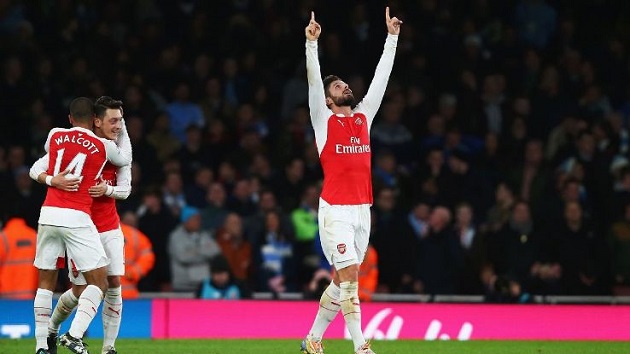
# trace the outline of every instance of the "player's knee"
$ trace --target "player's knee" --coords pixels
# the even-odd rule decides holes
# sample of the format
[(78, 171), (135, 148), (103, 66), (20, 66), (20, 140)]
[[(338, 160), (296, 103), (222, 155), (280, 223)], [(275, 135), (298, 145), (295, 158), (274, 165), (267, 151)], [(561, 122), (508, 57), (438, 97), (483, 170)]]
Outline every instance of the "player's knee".
[(358, 281), (359, 264), (352, 264), (348, 266), (337, 270), (338, 278), (340, 283), (341, 282)]
[(120, 277), (121, 276), (108, 276), (107, 278), (108, 284), (108, 288), (116, 288), (121, 286)]

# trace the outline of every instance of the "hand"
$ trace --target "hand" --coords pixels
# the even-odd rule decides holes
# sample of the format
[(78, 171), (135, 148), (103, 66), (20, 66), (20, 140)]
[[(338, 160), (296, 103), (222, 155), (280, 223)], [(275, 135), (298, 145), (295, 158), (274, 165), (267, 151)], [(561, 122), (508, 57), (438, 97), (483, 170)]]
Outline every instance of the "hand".
[(101, 179), (100, 183), (89, 188), (88, 192), (91, 197), (96, 198), (101, 196), (104, 195), (107, 190), (107, 185), (103, 179), (101, 177)]
[(51, 181), (51, 186), (52, 186), (61, 190), (74, 192), (78, 191), (80, 182), (81, 182), (81, 177), (75, 177), (73, 176), (69, 177), (65, 177), (69, 174), (69, 170), (66, 170), (54, 176)]
[(311, 13), (311, 17), (310, 21), (308, 25), (305, 29), (305, 33), (307, 40), (314, 41), (316, 41), (319, 37), (321, 33), (321, 27), (315, 20), (315, 16), (313, 10)]
[(386, 7), (385, 16), (388, 33), (394, 35), (398, 35), (400, 32), (400, 26), (403, 22), (396, 17), (390, 18), (389, 9), (389, 7)]

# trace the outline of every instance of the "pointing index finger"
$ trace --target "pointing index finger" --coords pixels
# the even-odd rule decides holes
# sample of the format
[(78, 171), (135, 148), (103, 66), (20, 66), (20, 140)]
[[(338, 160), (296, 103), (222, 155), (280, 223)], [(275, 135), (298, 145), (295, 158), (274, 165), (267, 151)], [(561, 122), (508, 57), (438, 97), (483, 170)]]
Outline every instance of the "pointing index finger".
[(390, 16), (389, 7), (386, 7), (385, 16), (387, 21), (389, 22), (391, 20)]
[(311, 21), (315, 21), (315, 16), (314, 11), (311, 11)]

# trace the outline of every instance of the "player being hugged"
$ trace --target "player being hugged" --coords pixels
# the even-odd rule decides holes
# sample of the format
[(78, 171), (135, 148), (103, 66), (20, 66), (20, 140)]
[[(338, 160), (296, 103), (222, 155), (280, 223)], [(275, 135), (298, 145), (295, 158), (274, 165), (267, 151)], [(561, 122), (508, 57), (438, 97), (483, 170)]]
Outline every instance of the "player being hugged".
[(314, 12), (306, 29), (306, 60), (309, 95), (310, 116), (315, 133), (315, 138), (324, 174), (324, 181), (320, 198), (318, 219), (321, 244), (327, 260), (335, 269), (335, 277), (321, 297), (318, 311), (311, 330), (302, 343), (301, 350), (307, 354), (319, 354), (324, 352), (321, 341), (326, 328), (341, 309), (357, 354), (374, 354), (363, 335), (361, 327), (361, 313), (358, 295), (358, 271), (368, 246), (371, 222), (370, 217), (370, 207), (372, 203), (370, 128), (381, 103), (393, 65), (401, 21), (395, 17), (390, 17), (389, 8), (385, 8), (385, 20), (388, 33), (381, 58), (376, 68), (375, 75), (363, 100), (352, 109), (355, 99), (349, 86), (337, 76), (331, 75), (322, 80), (318, 58), (318, 39), (321, 33), (321, 26), (316, 22)]
[(45, 145), (46, 155), (34, 164), (30, 172), (31, 177), (50, 186), (40, 213), (36, 256), (34, 264), (39, 270), (39, 286), (34, 303), (36, 348), (38, 354), (56, 353), (56, 342), (48, 336), (53, 291), (56, 285), (58, 261), (66, 252), (77, 271), (82, 273), (85, 278), (87, 285), (76, 300), (78, 309), (68, 333), (61, 336), (60, 343), (76, 354), (87, 353), (82, 338), (108, 288), (107, 269), (110, 261), (104, 249), (95, 226), (91, 219), (93, 202), (90, 190), (102, 180), (102, 172), (108, 161), (117, 166), (123, 166), (131, 164), (131, 149), (119, 149), (114, 142), (97, 136), (92, 132), (94, 121), (94, 104), (87, 98), (82, 97), (71, 101), (69, 118), (73, 128), (69, 129), (55, 128), (50, 132)]

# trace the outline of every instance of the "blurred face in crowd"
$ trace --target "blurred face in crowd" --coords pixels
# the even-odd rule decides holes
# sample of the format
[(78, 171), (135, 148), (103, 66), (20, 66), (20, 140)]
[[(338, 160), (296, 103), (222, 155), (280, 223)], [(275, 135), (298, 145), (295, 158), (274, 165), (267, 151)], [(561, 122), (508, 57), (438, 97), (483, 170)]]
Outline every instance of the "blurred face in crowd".
[(431, 211), (431, 209), (429, 205), (425, 203), (421, 203), (417, 205), (416, 205), (413, 210), (413, 215), (416, 219), (425, 221), (429, 218)]
[(429, 225), (432, 230), (437, 231), (441, 231), (447, 226), (451, 219), (451, 213), (448, 208), (437, 206), (432, 212), (429, 218)]
[(230, 238), (240, 238), (242, 235), (242, 222), (241, 218), (238, 214), (234, 213), (230, 213), (226, 218), (224, 224), (224, 228), (226, 232)]
[(178, 173), (169, 173), (166, 180), (165, 185), (165, 189), (171, 193), (178, 194), (176, 193), (181, 193), (183, 188), (183, 185), (181, 177)]
[(377, 204), (380, 209), (386, 211), (390, 211), (394, 209), (395, 205), (395, 200), (394, 191), (389, 188), (384, 188), (379, 192), (377, 200)]
[(224, 204), (226, 197), (226, 193), (225, 189), (221, 183), (216, 182), (211, 184), (208, 190), (207, 195), (207, 199), (209, 203), (215, 206), (221, 206)]
[(512, 218), (514, 222), (518, 224), (525, 223), (529, 222), (531, 220), (530, 217), (530, 213), (529, 206), (525, 203), (519, 203), (514, 206), (513, 214), (512, 212)]
[(198, 212), (196, 214), (190, 217), (184, 224), (185, 229), (190, 232), (196, 232), (200, 230), (201, 228), (201, 216)]
[(265, 222), (267, 231), (269, 231), (278, 232), (280, 227), (280, 220), (278, 214), (275, 212), (269, 212), (266, 214), (266, 218)]
[(460, 225), (470, 225), (472, 222), (473, 215), (473, 211), (470, 205), (465, 204), (461, 204), (463, 205), (458, 206), (456, 211), (456, 215), (457, 223)]
[(582, 209), (579, 203), (575, 202), (570, 202), (566, 203), (565, 208), (564, 215), (567, 222), (572, 223), (577, 223), (581, 222), (582, 218)]

